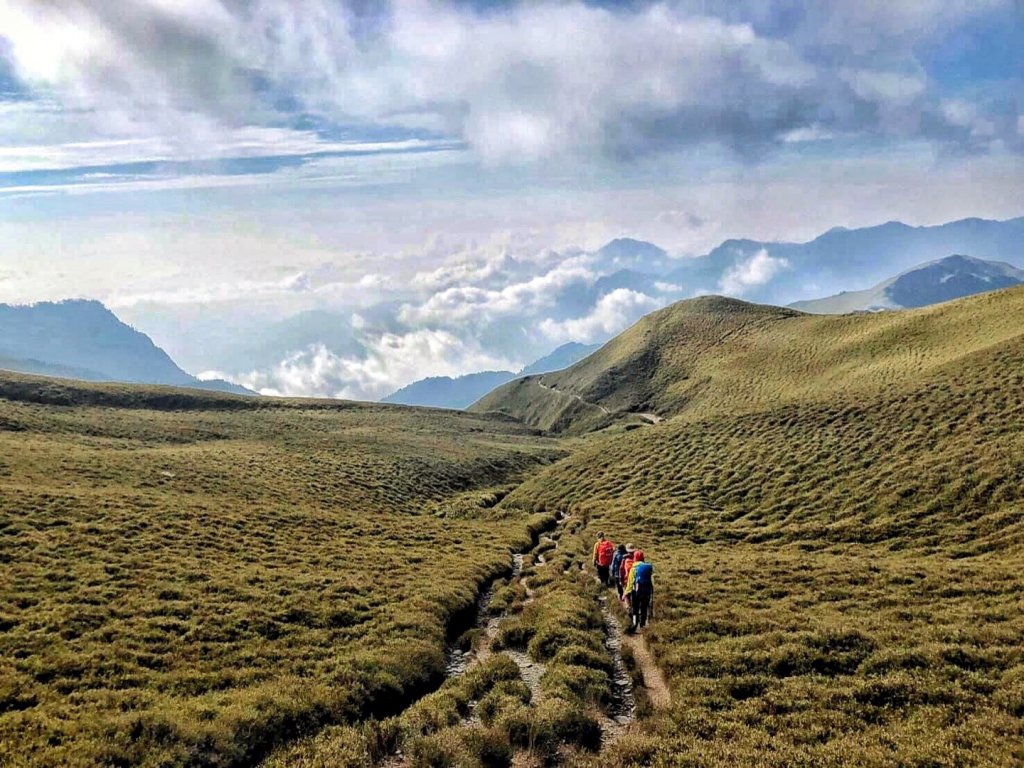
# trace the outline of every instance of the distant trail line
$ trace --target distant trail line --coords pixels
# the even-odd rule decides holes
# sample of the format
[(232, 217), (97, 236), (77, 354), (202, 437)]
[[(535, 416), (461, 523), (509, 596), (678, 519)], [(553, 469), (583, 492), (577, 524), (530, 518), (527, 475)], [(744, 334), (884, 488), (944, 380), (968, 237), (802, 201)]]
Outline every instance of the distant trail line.
[(574, 399), (587, 406), (599, 409), (601, 411), (606, 415), (612, 415), (612, 413), (609, 409), (602, 405), (584, 400), (581, 396), (564, 392), (556, 388), (549, 386), (538, 380), (537, 383), (541, 388), (569, 398)]

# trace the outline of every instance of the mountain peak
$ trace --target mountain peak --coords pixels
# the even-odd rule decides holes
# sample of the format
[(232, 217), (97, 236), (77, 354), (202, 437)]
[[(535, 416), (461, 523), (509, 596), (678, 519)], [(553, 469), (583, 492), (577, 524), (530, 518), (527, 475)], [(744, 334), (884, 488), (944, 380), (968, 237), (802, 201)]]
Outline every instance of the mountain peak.
[(147, 336), (125, 324), (101, 302), (89, 299), (70, 299), (57, 302), (43, 302), (27, 305), (0, 305), (0, 354), (6, 367), (31, 373), (112, 381), (224, 389), (241, 393), (247, 390), (222, 383), (204, 384), (178, 367), (170, 357)]
[(868, 289), (837, 294), (826, 298), (794, 303), (792, 307), (809, 313), (836, 314), (868, 310), (917, 308), (1024, 283), (1024, 271), (1004, 262), (990, 261), (962, 254), (955, 254), (917, 265)]

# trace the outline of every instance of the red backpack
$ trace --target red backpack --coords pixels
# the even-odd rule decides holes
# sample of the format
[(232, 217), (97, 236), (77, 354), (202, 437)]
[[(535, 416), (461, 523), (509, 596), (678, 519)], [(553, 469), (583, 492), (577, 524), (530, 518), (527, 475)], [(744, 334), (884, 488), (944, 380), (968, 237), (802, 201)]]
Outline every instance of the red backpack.
[(615, 548), (613, 542), (606, 540), (599, 543), (597, 554), (597, 560), (600, 567), (609, 566), (613, 560)]

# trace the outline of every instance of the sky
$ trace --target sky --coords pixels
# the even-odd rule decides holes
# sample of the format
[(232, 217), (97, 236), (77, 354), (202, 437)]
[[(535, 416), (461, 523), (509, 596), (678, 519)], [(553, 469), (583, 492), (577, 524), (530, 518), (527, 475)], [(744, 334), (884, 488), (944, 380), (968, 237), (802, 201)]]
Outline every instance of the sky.
[[(221, 373), (267, 392), (374, 398), (421, 376), (520, 366), (558, 342), (601, 340), (679, 292), (586, 291), (617, 265), (592, 255), (604, 242), (626, 236), (658, 243), (673, 261), (699, 257), (728, 237), (805, 241), (834, 226), (864, 226), (894, 220), (929, 225), (964, 217), (1007, 218), (1024, 214), (1024, 4), (1019, 0), (760, 0), (592, 3), (288, 0), (0, 0), (0, 301), (16, 303), (89, 296), (103, 301), (196, 373)], [(761, 259), (712, 288), (742, 295), (745, 278), (773, 279), (772, 264)], [(589, 304), (564, 304), (569, 284), (587, 293)], [(509, 337), (510, 317), (522, 326)]]

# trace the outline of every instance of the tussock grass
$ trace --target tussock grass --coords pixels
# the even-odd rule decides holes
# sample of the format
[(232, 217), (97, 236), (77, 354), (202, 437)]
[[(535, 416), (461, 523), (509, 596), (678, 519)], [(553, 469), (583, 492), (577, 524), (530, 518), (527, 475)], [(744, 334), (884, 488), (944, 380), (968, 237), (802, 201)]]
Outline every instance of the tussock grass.
[(412, 696), (437, 684), (443, 674), (443, 648), (449, 624), (471, 608), (480, 584), (509, 567), (509, 549), (527, 546), (543, 523), (484, 504), (445, 519), (436, 514), (446, 499), (503, 494), (519, 476), (559, 456), (553, 444), (507, 421), (382, 406), (267, 401), (153, 388), (81, 385), (28, 377), (0, 376), (0, 756), (3, 765), (249, 765), (274, 745), (331, 724), (393, 712)]
[(554, 433), (581, 434), (619, 422), (635, 427), (637, 413), (644, 412), (696, 421), (714, 417), (757, 413), (786, 405), (827, 404), (836, 399), (858, 400), (921, 380), (946, 365), (1020, 337), (1024, 309), (1024, 288), (1012, 288), (912, 311), (834, 316), (808, 315), (792, 310), (713, 296), (684, 301), (648, 315), (593, 354), (566, 370), (509, 382), (480, 400), (471, 410), (510, 415)]

